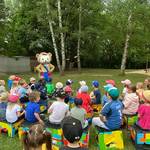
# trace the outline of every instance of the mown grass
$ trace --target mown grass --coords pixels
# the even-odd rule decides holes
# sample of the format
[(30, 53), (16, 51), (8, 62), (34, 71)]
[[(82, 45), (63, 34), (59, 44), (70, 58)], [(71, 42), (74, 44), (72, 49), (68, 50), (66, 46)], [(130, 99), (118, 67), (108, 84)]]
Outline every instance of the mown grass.
[[(75, 71), (67, 72), (66, 73), (64, 76), (60, 76), (57, 72), (53, 74), (53, 83), (55, 83), (59, 81), (63, 82), (65, 85), (65, 81), (68, 79), (72, 79), (74, 81), (73, 88), (76, 92), (76, 90), (79, 86), (78, 82), (81, 80), (85, 80), (87, 81), (87, 85), (89, 85), (91, 91), (92, 89), (92, 88), (91, 84), (92, 80), (98, 80), (100, 83), (100, 89), (102, 92), (103, 94), (103, 85), (105, 85), (105, 80), (110, 79), (114, 79), (116, 82), (117, 86), (120, 90), (121, 91), (123, 87), (122, 86), (120, 82), (125, 79), (127, 78), (131, 80), (133, 83), (134, 84), (137, 82), (142, 81), (142, 83), (147, 76), (146, 75), (136, 74), (128, 74), (125, 76), (118, 75), (120, 74), (119, 70), (115, 70), (97, 69), (86, 69), (79, 73)], [(0, 150), (22, 150), (22, 146), (21, 143), (18, 138), (17, 135), (13, 138), (10, 138), (5, 135), (1, 134), (0, 137)], [(123, 135), (125, 147), (124, 149), (127, 150), (134, 150), (134, 148), (133, 144), (130, 139), (127, 131), (125, 130), (123, 130)], [(98, 150), (97, 145), (95, 137), (95, 131), (94, 127), (91, 127), (90, 134), (90, 147), (89, 145), (90, 150)], [(34, 73), (27, 73), (25, 74), (19, 74), (20, 76), (24, 78), (28, 81), (31, 76), (37, 77), (38, 76)], [(9, 75), (9, 74), (5, 75), (0, 75), (0, 79), (4, 79), (7, 80)]]

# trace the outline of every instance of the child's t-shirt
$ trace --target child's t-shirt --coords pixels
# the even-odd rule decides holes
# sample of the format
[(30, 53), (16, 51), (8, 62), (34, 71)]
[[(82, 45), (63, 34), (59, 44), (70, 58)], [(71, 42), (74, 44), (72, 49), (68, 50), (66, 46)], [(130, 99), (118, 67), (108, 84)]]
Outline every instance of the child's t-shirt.
[(99, 89), (93, 91), (95, 97), (96, 103), (97, 104), (101, 104), (101, 94)]
[(123, 104), (125, 108), (123, 110), (123, 114), (136, 114), (139, 106), (139, 98), (136, 93), (129, 93), (131, 94), (126, 94), (125, 98), (124, 96)]
[(25, 87), (20, 87), (18, 90), (19, 97), (21, 98), (25, 97), (27, 93), (27, 89), (23, 88)]
[(141, 128), (145, 129), (149, 129), (150, 131), (150, 106), (143, 104), (141, 104), (138, 110), (138, 113), (140, 117), (139, 116), (138, 124), (139, 124)]
[(40, 105), (35, 102), (32, 102), (30, 101), (27, 106), (25, 110), (26, 111), (25, 115), (25, 119), (30, 122), (33, 123), (37, 122), (37, 120), (34, 114), (35, 113), (40, 113)]
[(72, 90), (71, 86), (68, 85), (65, 87), (64, 88), (65, 93), (71, 96), (72, 94)]
[(0, 105), (0, 121), (2, 121), (6, 120), (6, 114), (7, 102), (1, 102)]
[(77, 119), (81, 122), (83, 128), (84, 126), (85, 117), (86, 113), (86, 110), (82, 108), (77, 107), (73, 107), (75, 108), (72, 108), (70, 114), (71, 112), (71, 116)]
[(87, 114), (89, 111), (90, 113), (92, 109), (90, 105), (91, 101), (90, 97), (88, 93), (78, 93), (77, 96), (77, 98), (82, 99), (83, 103), (82, 102), (82, 107), (86, 110)]
[(111, 101), (107, 96), (107, 95), (104, 94), (102, 98), (102, 106), (103, 106), (107, 103)]
[(49, 117), (49, 121), (52, 123), (56, 123), (57, 124), (61, 123), (61, 122), (64, 118), (66, 115), (66, 114), (69, 110), (69, 106), (63, 102), (59, 101), (54, 102), (50, 107), (49, 110), (53, 111), (52, 112)]
[(17, 113), (18, 112), (22, 111), (21, 110), (21, 109), (20, 105), (16, 104), (13, 106), (14, 107), (10, 109), (9, 102), (6, 110), (6, 118), (7, 122), (12, 123), (16, 122), (18, 118)]
[(123, 104), (118, 100), (112, 100), (112, 101), (106, 104), (105, 105), (102, 110), (101, 113), (104, 117), (105, 115), (107, 122), (106, 120), (105, 124), (110, 130), (119, 129), (121, 125), (122, 121), (122, 112)]

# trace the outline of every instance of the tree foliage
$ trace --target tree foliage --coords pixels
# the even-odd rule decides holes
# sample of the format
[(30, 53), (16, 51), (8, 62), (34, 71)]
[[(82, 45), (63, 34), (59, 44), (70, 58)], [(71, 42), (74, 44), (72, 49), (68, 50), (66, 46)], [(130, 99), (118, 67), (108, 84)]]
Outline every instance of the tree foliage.
[[(62, 32), (64, 36), (66, 61), (66, 67), (69, 67), (71, 63), (75, 68), (77, 65), (77, 52), (79, 33), (79, 13), (81, 13), (82, 19), (80, 38), (80, 54), (82, 67), (90, 67), (113, 68), (120, 68), (125, 42), (127, 30), (128, 18), (129, 14), (132, 13), (132, 24), (130, 29), (131, 36), (129, 42), (127, 61), (127, 68), (140, 68), (145, 67), (146, 60), (150, 53), (150, 1), (148, 0), (75, 0), (65, 0), (61, 1), (62, 24), (62, 28), (59, 27), (59, 23), (57, 7), (57, 0), (49, 0), (50, 12), (50, 17), (52, 21), (59, 56), (61, 56), (61, 42), (60, 35)], [(53, 44), (47, 18), (45, 0), (22, 0), (18, 1), (14, 0), (3, 0), (0, 4), (0, 53), (2, 54), (11, 56), (16, 55), (35, 56), (36, 53), (42, 51), (49, 51), (54, 54)], [(82, 4), (82, 11), (79, 9)]]

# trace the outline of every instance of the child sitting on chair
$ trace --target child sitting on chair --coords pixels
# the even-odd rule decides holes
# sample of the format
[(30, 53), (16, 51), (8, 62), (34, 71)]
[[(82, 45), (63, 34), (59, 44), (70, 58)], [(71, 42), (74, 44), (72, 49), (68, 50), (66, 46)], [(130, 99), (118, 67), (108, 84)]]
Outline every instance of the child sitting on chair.
[(122, 107), (123, 107), (122, 103), (118, 100), (119, 94), (119, 92), (117, 88), (113, 87), (108, 90), (108, 93), (111, 99), (112, 100), (103, 107), (99, 117), (94, 117), (92, 121), (92, 124), (108, 130), (112, 130), (119, 129), (121, 127), (122, 121)]
[(33, 77), (30, 78), (30, 83), (27, 85), (29, 85), (29, 89), (32, 91), (35, 90), (36, 79)]
[(143, 99), (145, 102), (145, 103), (140, 105), (138, 111), (138, 120), (137, 125), (141, 127), (143, 129), (145, 129), (150, 130), (150, 90), (147, 90), (143, 92), (142, 95)]
[(67, 146), (63, 146), (59, 149), (62, 150), (87, 150), (87, 148), (81, 148), (81, 147), (79, 143), (81, 137), (83, 132), (82, 125), (80, 121), (70, 116), (67, 117), (66, 116), (62, 122), (62, 128), (64, 135), (64, 136), (68, 142), (68, 145)]
[(133, 115), (136, 114), (139, 106), (139, 98), (137, 94), (136, 93), (136, 86), (132, 85), (128, 86), (128, 94), (126, 94), (122, 103), (123, 103), (124, 107), (123, 112), (122, 110), (123, 114), (129, 115)]
[(18, 121), (23, 118), (24, 118), (24, 111), (21, 111), (21, 107), (18, 103), (19, 99), (19, 96), (17, 95), (9, 95), (8, 99), (8, 103), (6, 111), (6, 118), (7, 122), (12, 123), (14, 123)]
[(52, 97), (54, 97), (55, 98), (58, 91), (64, 90), (63, 89), (63, 83), (61, 82), (57, 82), (55, 86), (55, 89), (52, 95)]
[(19, 85), (18, 92), (17, 92), (19, 96), (20, 102), (23, 103), (29, 102), (27, 92), (28, 85), (25, 80), (21, 79), (19, 82)]
[(49, 122), (53, 124), (61, 124), (61, 122), (68, 113), (69, 110), (69, 106), (66, 104), (65, 104), (64, 100), (66, 95), (64, 90), (60, 90), (56, 93), (56, 97), (57, 101), (53, 102), (53, 104), (49, 107), (48, 112), (49, 114), (50, 112), (49, 118)]
[(131, 81), (128, 79), (125, 80), (120, 82), (124, 85), (124, 87), (122, 92), (122, 96), (124, 99), (124, 97), (128, 92), (128, 88), (131, 84)]
[(92, 102), (92, 104), (101, 104), (101, 93), (99, 89), (99, 82), (95, 80), (95, 81), (92, 82), (92, 83), (94, 90), (90, 93), (90, 97)]
[(71, 116), (77, 119), (81, 122), (83, 128), (86, 128), (88, 126), (88, 122), (85, 118), (87, 113), (86, 114), (86, 110), (81, 107), (83, 102), (82, 99), (79, 99), (75, 98), (74, 102), (75, 106), (76, 107), (72, 108), (70, 112)]
[(91, 106), (91, 102), (90, 95), (88, 93), (88, 86), (86, 85), (83, 86), (79, 89), (81, 89), (81, 93), (78, 93), (76, 97), (79, 99), (82, 99), (83, 103), (82, 104), (82, 108), (84, 108), (85, 109), (87, 113), (91, 113), (93, 111)]
[(80, 87), (77, 91), (77, 93), (81, 93), (81, 87), (86, 85), (86, 81), (82, 80), (80, 82), (79, 80)]
[(65, 103), (67, 103), (72, 100), (73, 91), (72, 88), (73, 81), (69, 79), (66, 81), (66, 87), (65, 85), (64, 90), (66, 94)]
[(18, 86), (19, 81), (18, 80), (14, 80), (12, 84), (12, 86), (10, 90), (10, 95), (18, 95), (19, 85)]
[(23, 139), (23, 150), (58, 150), (54, 147), (56, 146), (52, 146), (52, 141), (51, 134), (45, 131), (43, 126), (40, 124), (34, 124), (36, 125), (32, 125), (29, 130), (26, 134)]
[(44, 125), (44, 123), (40, 116), (40, 105), (38, 103), (40, 99), (40, 93), (37, 91), (33, 91), (33, 92), (29, 94), (29, 102), (25, 110), (25, 117), (26, 121), (28, 121), (30, 123), (34, 123), (39, 122), (40, 124)]

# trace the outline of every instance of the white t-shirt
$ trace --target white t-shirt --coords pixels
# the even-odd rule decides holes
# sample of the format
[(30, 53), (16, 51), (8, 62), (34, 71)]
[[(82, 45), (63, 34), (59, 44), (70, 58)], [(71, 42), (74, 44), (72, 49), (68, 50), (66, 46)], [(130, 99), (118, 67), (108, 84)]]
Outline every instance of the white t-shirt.
[(12, 109), (9, 108), (9, 103), (6, 110), (6, 118), (7, 122), (11, 123), (15, 123), (13, 122), (17, 121), (18, 118), (17, 113), (18, 112), (21, 110), (21, 107), (17, 104), (16, 103)]
[(69, 110), (69, 106), (63, 102), (59, 101), (54, 102), (50, 107), (49, 110), (53, 111), (52, 112), (49, 117), (49, 121), (53, 123), (61, 123), (61, 122), (64, 118), (66, 114)]

